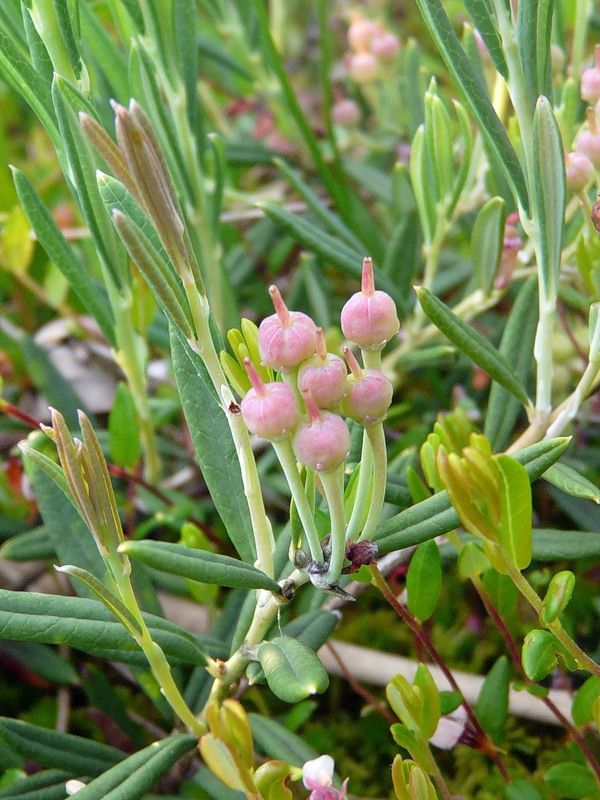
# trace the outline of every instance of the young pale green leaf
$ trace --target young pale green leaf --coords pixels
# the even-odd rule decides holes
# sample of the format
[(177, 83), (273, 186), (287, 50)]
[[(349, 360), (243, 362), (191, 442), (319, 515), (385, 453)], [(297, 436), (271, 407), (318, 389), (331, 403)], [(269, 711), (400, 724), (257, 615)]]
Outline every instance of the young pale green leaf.
[(431, 242), (434, 236), (436, 216), (435, 198), (433, 195), (432, 182), (428, 173), (426, 139), (425, 126), (421, 125), (415, 133), (411, 146), (410, 171), (411, 183), (414, 194), (423, 233), (426, 242)]
[(510, 681), (510, 671), (507, 656), (501, 656), (495, 663), (488, 673), (480, 690), (477, 701), (476, 710), (477, 717), (486, 733), (490, 736), (493, 742), (499, 745), (503, 742), (505, 735), (505, 727), (507, 718)]
[(509, 139), (503, 124), (493, 108), (484, 80), (474, 68), (462, 47), (440, 0), (416, 0), (418, 7), (432, 37), (450, 73), (461, 90), (465, 104), (479, 125), (489, 147), (498, 158), (508, 181), (515, 195), (526, 210), (530, 207), (527, 189), (521, 165)]
[(513, 562), (519, 570), (525, 569), (531, 561), (532, 553), (532, 506), (530, 482), (525, 467), (512, 457), (505, 455), (494, 456), (494, 463), (500, 475), (501, 519), (499, 534), (500, 543)]
[(562, 491), (574, 497), (592, 500), (596, 503), (600, 503), (600, 489), (574, 469), (561, 463), (557, 463), (551, 467), (544, 473), (543, 478)]
[(155, 785), (179, 759), (197, 745), (197, 737), (181, 734), (174, 734), (151, 745), (121, 761), (85, 786), (77, 792), (81, 800), (138, 800)]
[(416, 287), (416, 292), (423, 311), (434, 325), (460, 350), (479, 366), (494, 380), (500, 384), (525, 406), (529, 406), (529, 400), (525, 389), (508, 362), (487, 340), (472, 327), (458, 317), (425, 287)]
[(234, 443), (224, 414), (204, 365), (201, 360), (189, 347), (176, 330), (171, 328), (171, 349), (174, 375), (182, 402), (182, 407), (191, 435), (199, 465), (216, 508), (238, 553), (245, 562), (253, 564), (256, 559), (253, 535), (246, 498), (244, 492), (241, 473)]
[(507, 575), (502, 574), (492, 569), (485, 572), (483, 576), (483, 585), (492, 603), (504, 619), (512, 619), (516, 613), (519, 593), (515, 585)]
[[(515, 375), (525, 386), (531, 368), (534, 344), (538, 318), (538, 306), (537, 297), (538, 291), (537, 276), (532, 276), (522, 286), (507, 321), (499, 347), (500, 354), (512, 364)], [(484, 432), (490, 441), (495, 452), (506, 447), (521, 407), (520, 403), (499, 383), (494, 380), (490, 393), (484, 428)]]
[[(452, 195), (455, 176), (455, 170), (453, 148), (453, 136), (451, 120), (442, 100), (431, 87), (425, 96), (425, 124), (427, 159), (431, 166), (437, 190), (436, 195), (441, 200), (448, 198)], [(432, 79), (432, 86), (435, 90), (435, 83)]]
[(65, 782), (73, 777), (73, 772), (52, 769), (39, 772), (19, 778), (9, 785), (0, 789), (0, 800), (65, 800)]
[(542, 623), (550, 623), (554, 621), (567, 606), (571, 598), (575, 585), (575, 576), (571, 571), (565, 570), (557, 573), (553, 576), (546, 592), (542, 614)]
[(0, 717), (0, 737), (17, 753), (43, 766), (67, 771), (71, 774), (97, 775), (124, 759), (124, 753), (112, 747), (82, 737), (32, 725), (18, 720)]
[(417, 739), (414, 733), (402, 724), (398, 723), (391, 726), (390, 731), (396, 743), (407, 750), (415, 760), (425, 764), (431, 756)]
[(457, 566), (460, 577), (466, 579), (479, 575), (489, 569), (490, 565), (489, 561), (480, 543), (475, 541), (468, 541), (459, 552)]
[(552, 101), (552, 76), (551, 53), (552, 20), (554, 7), (554, 0), (523, 0), (518, 7), (516, 35), (521, 60), (523, 68), (524, 80), (532, 110), (539, 96), (544, 95)]
[[(90, 654), (134, 664), (146, 666), (145, 657), (130, 634), (99, 601), (82, 598), (0, 590), (0, 628), (3, 638), (10, 640), (39, 642), (47, 644), (66, 644)], [(194, 636), (177, 625), (155, 616), (144, 614), (144, 618), (154, 641), (159, 644), (172, 664), (204, 664), (205, 660)]]
[(508, 69), (500, 36), (498, 32), (496, 18), (490, 0), (465, 0), (465, 6), (467, 11), (473, 22), (474, 26), (479, 33), (497, 70), (506, 81), (508, 78)]
[(485, 203), (479, 212), (474, 225), (471, 238), (472, 259), (474, 267), (474, 271), (479, 289), (486, 294), (492, 290), (494, 281), (502, 254), (504, 238), (504, 231), (506, 216), (506, 205), (502, 197), (493, 197)]
[(52, 0), (56, 21), (64, 49), (73, 70), (74, 75), (78, 79), (81, 77), (83, 65), (79, 49), (80, 32), (79, 6), (79, 2), (71, 0)]
[(119, 383), (108, 421), (109, 443), (110, 456), (113, 462), (121, 466), (132, 469), (140, 459), (140, 435), (138, 421), (134, 402), (130, 391), (125, 383)]
[(571, 711), (573, 720), (577, 726), (585, 725), (593, 719), (593, 706), (600, 694), (600, 677), (593, 675), (586, 680), (577, 691), (574, 698)]
[(431, 617), (438, 601), (441, 588), (442, 575), (440, 554), (438, 546), (434, 541), (430, 540), (419, 545), (411, 559), (406, 579), (407, 598), (407, 605), (409, 610), (419, 621), (423, 622)]
[(249, 788), (247, 784), (249, 777), (246, 770), (242, 768), (244, 774), (242, 776), (240, 768), (227, 743), (218, 738), (213, 733), (208, 733), (201, 738), (199, 745), (200, 753), (203, 760), (214, 775), (230, 789), (238, 793), (244, 792)]
[(576, 664), (551, 632), (537, 629), (529, 632), (526, 636), (522, 648), (522, 661), (524, 670), (528, 678), (534, 681), (539, 681), (545, 678), (557, 665), (560, 655), (569, 669), (576, 669)]
[(566, 800), (579, 800), (583, 798), (598, 797), (598, 782), (593, 773), (585, 766), (575, 762), (563, 762), (553, 765), (544, 775), (544, 779), (553, 791)]
[(74, 250), (68, 243), (35, 189), (23, 172), (15, 168), (12, 168), (14, 182), (18, 197), (36, 237), (52, 262), (56, 265), (77, 295), (86, 309), (97, 321), (103, 333), (112, 346), (115, 346), (114, 320), (105, 289), (95, 282), (77, 256)]
[[(360, 281), (363, 255), (303, 219), (272, 203), (264, 202), (258, 205), (276, 225), (288, 233), (308, 250), (316, 254), (346, 274)], [(405, 298), (400, 295), (394, 282), (381, 270), (375, 267), (375, 281), (376, 287), (389, 293), (397, 304), (400, 314), (405, 308)]]
[(441, 713), (441, 703), (438, 689), (432, 676), (429, 670), (425, 664), (420, 663), (417, 668), (413, 682), (413, 686), (417, 687), (420, 690), (422, 707), (420, 713), (420, 731), (425, 738), (429, 739), (435, 732), (437, 728)]
[[(380, 523), (376, 530), (374, 538), (378, 546), (381, 555), (403, 547), (410, 546), (449, 532), (460, 525), (459, 517), (451, 506), (447, 493), (443, 491)], [(558, 460), (569, 446), (570, 438), (559, 438), (542, 441), (515, 453), (514, 457), (525, 466), (531, 482), (540, 477), (546, 469)]]
[(234, 588), (253, 589), (263, 589), (278, 593), (280, 589), (279, 585), (260, 570), (242, 561), (226, 556), (206, 551), (193, 549), (177, 544), (154, 541), (136, 541), (130, 540), (119, 546), (119, 551), (156, 569), (185, 577), (192, 580)]
[(564, 150), (560, 131), (549, 100), (544, 96), (540, 96), (537, 101), (533, 123), (533, 172), (535, 192), (534, 200), (539, 220), (540, 250), (540, 263), (538, 267), (540, 279), (540, 289), (544, 297), (550, 302), (556, 297), (561, 264), (566, 192)]
[(296, 703), (311, 695), (324, 692), (329, 684), (329, 678), (325, 669), (315, 653), (311, 648), (288, 636), (280, 636), (261, 645), (258, 651), (258, 658), (265, 674), (268, 686), (275, 695), (286, 702)]

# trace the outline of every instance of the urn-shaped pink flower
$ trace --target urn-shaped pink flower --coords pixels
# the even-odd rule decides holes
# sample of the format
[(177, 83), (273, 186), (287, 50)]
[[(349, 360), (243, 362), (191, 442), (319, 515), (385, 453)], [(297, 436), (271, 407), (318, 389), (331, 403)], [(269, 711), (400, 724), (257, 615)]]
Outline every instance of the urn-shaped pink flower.
[(299, 410), (294, 392), (287, 384), (280, 382), (264, 383), (250, 359), (245, 359), (244, 366), (252, 383), (252, 387), (241, 402), (241, 410), (243, 418), (249, 430), (260, 437), (271, 441), (275, 441), (286, 438), (295, 427), (299, 419)]
[(394, 301), (386, 292), (375, 291), (372, 258), (364, 258), (363, 263), (361, 291), (354, 294), (343, 307), (341, 315), (341, 325), (344, 336), (364, 349), (378, 350), (383, 348), (386, 343), (399, 331), (399, 322)]
[(346, 391), (346, 381), (347, 373), (346, 366), (343, 360), (337, 356), (327, 352), (322, 328), (317, 328), (316, 355), (301, 364), (298, 374), (298, 388), (302, 391), (306, 389), (310, 391), (317, 406), (322, 409), (326, 409), (339, 403)]
[(310, 390), (304, 390), (302, 394), (307, 408), (308, 420), (297, 428), (292, 441), (293, 448), (298, 461), (311, 469), (321, 472), (326, 472), (335, 469), (341, 465), (348, 454), (350, 447), (350, 434), (342, 418), (336, 414), (318, 409), (312, 397)]
[(581, 76), (581, 96), (583, 100), (590, 104), (594, 104), (600, 100), (600, 44), (596, 44), (595, 49), (595, 63), (594, 67), (584, 70)]
[(341, 404), (342, 411), (347, 416), (364, 425), (369, 425), (384, 419), (390, 406), (393, 394), (393, 387), (381, 371), (372, 369), (366, 370), (361, 369), (355, 357), (348, 347), (344, 347), (344, 354), (352, 373), (348, 380), (348, 386), (346, 394)]
[(593, 164), (585, 154), (581, 152), (574, 151), (566, 154), (565, 159), (566, 185), (569, 189), (576, 192), (583, 190), (590, 180), (594, 172)]
[(587, 108), (588, 130), (583, 130), (575, 139), (574, 146), (576, 151), (585, 155), (596, 168), (600, 168), (600, 133), (593, 108)]
[(259, 327), (258, 338), (259, 351), (262, 360), (265, 365), (282, 372), (290, 371), (296, 367), (315, 352), (316, 340), (316, 326), (313, 320), (307, 315), (301, 312), (289, 311), (283, 300), (279, 291), (276, 286), (271, 286), (269, 290), (276, 313), (263, 320)]

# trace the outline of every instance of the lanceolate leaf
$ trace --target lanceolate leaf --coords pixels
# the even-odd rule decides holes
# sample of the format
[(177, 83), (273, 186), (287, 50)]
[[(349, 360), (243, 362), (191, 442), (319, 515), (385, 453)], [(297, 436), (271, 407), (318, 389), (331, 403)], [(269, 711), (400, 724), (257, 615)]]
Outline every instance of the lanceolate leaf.
[(496, 744), (501, 744), (504, 738), (504, 729), (507, 717), (510, 682), (510, 670), (506, 656), (500, 656), (487, 675), (482, 686), (478, 697), (476, 709), (477, 716), (482, 726)]
[(201, 359), (193, 353), (177, 332), (171, 329), (171, 347), (174, 375), (182, 402), (182, 406), (194, 445), (198, 462), (216, 508), (238, 553), (245, 562), (252, 563), (257, 559), (247, 503), (244, 493), (239, 463), (230, 431), (226, 419)]
[(552, 98), (551, 40), (554, 0), (524, 0), (519, 3), (516, 34), (522, 63), (525, 81), (532, 109), (540, 95), (545, 95), (551, 102)]
[(465, 0), (465, 6), (472, 20), (475, 27), (481, 36), (493, 61), (496, 68), (503, 78), (508, 79), (508, 69), (504, 55), (502, 44), (496, 25), (496, 21), (490, 0)]
[(406, 586), (408, 598), (407, 604), (409, 610), (419, 621), (424, 622), (432, 615), (438, 600), (441, 588), (442, 576), (440, 555), (438, 546), (434, 541), (430, 540), (419, 545), (411, 560), (406, 580)]
[(232, 588), (255, 589), (265, 589), (279, 593), (280, 589), (279, 585), (260, 570), (242, 561), (223, 555), (201, 550), (188, 548), (182, 545), (155, 541), (133, 541), (129, 540), (118, 549), (156, 569), (201, 582), (215, 584)]
[(476, 275), (479, 288), (486, 294), (491, 291), (502, 253), (506, 215), (506, 208), (504, 200), (499, 197), (492, 197), (480, 210), (474, 225), (471, 239), (474, 274)]
[(269, 642), (264, 643), (258, 650), (258, 657), (266, 678), (269, 687), (278, 698), (290, 703), (296, 703), (311, 695), (324, 692), (328, 687), (329, 679), (324, 667), (313, 650), (295, 639), (285, 636), (281, 636)]
[(505, 358), (482, 336), (472, 327), (458, 317), (425, 287), (418, 287), (416, 290), (421, 307), (432, 323), (442, 331), (452, 343), (470, 358), (490, 376), (500, 384), (525, 406), (530, 403), (525, 389)]
[(554, 465), (548, 470), (544, 474), (543, 478), (562, 491), (574, 497), (591, 500), (598, 504), (600, 501), (600, 489), (574, 469), (561, 463)]
[(125, 755), (117, 749), (77, 736), (39, 727), (17, 720), (0, 717), (0, 737), (16, 752), (40, 765), (68, 771), (71, 774), (98, 775), (123, 759)]
[(150, 790), (159, 779), (186, 753), (193, 749), (197, 744), (197, 737), (180, 734), (176, 734), (156, 742), (122, 761), (92, 781), (84, 788), (77, 791), (81, 800), (137, 800)]
[[(99, 601), (80, 598), (0, 590), (0, 637), (11, 640), (40, 642), (47, 644), (66, 644), (91, 654), (139, 665), (147, 665), (145, 657), (130, 634)], [(154, 641), (158, 643), (173, 664), (202, 664), (206, 661), (195, 637), (183, 628), (154, 615), (144, 614), (144, 618)]]
[(0, 790), (0, 800), (65, 800), (65, 782), (74, 776), (74, 773), (54, 769), (46, 770), (21, 778), (10, 785)]
[(500, 489), (502, 509), (501, 516), (501, 524), (499, 533), (500, 543), (519, 570), (525, 569), (529, 565), (532, 555), (532, 506), (530, 482), (525, 468), (516, 459), (506, 455), (494, 456), (494, 462), (500, 475)]
[[(451, 505), (445, 490), (380, 523), (376, 530), (374, 538), (382, 555), (397, 549), (416, 544), (446, 533), (460, 525), (460, 520)], [(563, 438), (544, 441), (515, 453), (514, 457), (526, 467), (530, 482), (539, 478), (545, 470), (559, 459), (569, 445), (569, 439)]]

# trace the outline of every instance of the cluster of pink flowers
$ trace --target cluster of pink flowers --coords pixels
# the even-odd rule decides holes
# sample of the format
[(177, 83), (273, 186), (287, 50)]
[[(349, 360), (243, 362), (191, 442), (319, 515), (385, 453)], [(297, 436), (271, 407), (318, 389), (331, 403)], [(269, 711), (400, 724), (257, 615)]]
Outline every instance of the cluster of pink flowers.
[(388, 30), (380, 20), (372, 20), (362, 16), (359, 12), (355, 12), (352, 16), (348, 32), (348, 40), (351, 50), (346, 57), (346, 64), (349, 74), (357, 83), (364, 84), (371, 83), (379, 77), (382, 65), (395, 59), (400, 49), (400, 43), (398, 37)]
[[(263, 364), (282, 374), (283, 381), (263, 382), (254, 364), (247, 358), (245, 364), (252, 386), (241, 403), (242, 415), (250, 431), (266, 440), (277, 441), (292, 436), (292, 443), (297, 460), (303, 465), (320, 472), (330, 471), (341, 465), (348, 453), (350, 445), (349, 433), (341, 413), (365, 425), (375, 424), (384, 418), (391, 402), (393, 389), (386, 377), (378, 370), (361, 368), (352, 352), (346, 347), (344, 353), (351, 375), (347, 373), (346, 364), (339, 356), (327, 352), (323, 332), (308, 315), (288, 310), (276, 286), (269, 288), (276, 313), (261, 322), (258, 333), (259, 352)], [(341, 325), (344, 336), (364, 350), (380, 350), (398, 332), (399, 323), (394, 302), (387, 293), (375, 290), (371, 258), (364, 258), (361, 291), (352, 296), (341, 312)]]
[(597, 44), (595, 50), (595, 65), (582, 72), (580, 85), (581, 97), (588, 105), (587, 112), (587, 127), (578, 134), (574, 141), (574, 151), (565, 155), (565, 163), (567, 186), (574, 191), (582, 191), (589, 182), (594, 173), (594, 169), (600, 169), (600, 130), (598, 122), (600, 115), (600, 44)]

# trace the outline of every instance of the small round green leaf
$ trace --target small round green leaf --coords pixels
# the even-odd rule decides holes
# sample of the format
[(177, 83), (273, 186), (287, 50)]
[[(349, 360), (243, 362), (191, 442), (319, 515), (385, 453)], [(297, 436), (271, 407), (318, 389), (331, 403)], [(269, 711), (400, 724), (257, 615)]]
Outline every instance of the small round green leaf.
[(544, 779), (553, 790), (566, 800), (575, 800), (586, 797), (596, 795), (598, 791), (598, 783), (592, 772), (586, 766), (573, 762), (564, 762), (553, 766), (544, 774)]
[(565, 570), (554, 575), (548, 587), (544, 600), (544, 607), (542, 613), (543, 623), (549, 623), (555, 620), (566, 607), (570, 600), (575, 586), (575, 576), (571, 571)]
[(593, 707), (594, 703), (600, 696), (600, 678), (596, 676), (590, 676), (577, 691), (572, 706), (572, 717), (576, 725), (585, 725), (593, 719)]
[(408, 597), (408, 609), (418, 620), (425, 621), (432, 615), (438, 600), (441, 588), (442, 573), (441, 568), (441, 560), (438, 545), (431, 540), (419, 545), (411, 560), (407, 576), (406, 585)]
[(278, 698), (290, 703), (296, 703), (311, 695), (324, 692), (329, 684), (328, 674), (316, 654), (311, 648), (288, 636), (280, 636), (269, 642), (264, 643), (258, 650), (258, 658), (264, 672), (269, 687)]

